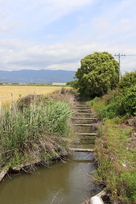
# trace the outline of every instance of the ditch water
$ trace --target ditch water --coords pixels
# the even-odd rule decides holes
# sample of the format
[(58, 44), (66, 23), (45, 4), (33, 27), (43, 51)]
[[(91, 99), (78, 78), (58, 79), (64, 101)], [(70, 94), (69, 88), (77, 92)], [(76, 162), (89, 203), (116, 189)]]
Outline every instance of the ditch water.
[[(7, 176), (4, 180), (0, 185), (0, 204), (80, 204), (90, 197), (94, 195), (100, 190), (98, 184), (93, 180), (93, 175), (96, 169), (94, 162), (93, 153), (89, 152), (74, 152), (71, 157), (67, 158), (67, 160), (63, 161), (57, 161), (48, 167), (37, 168), (37, 170), (32, 174), (25, 174), (25, 173), (18, 175), (11, 175), (11, 177)], [(85, 136), (78, 136), (75, 140), (74, 147), (83, 148), (94, 148), (95, 137)], [(90, 127), (82, 130), (83, 127), (76, 126), (74, 131), (89, 132), (93, 130)]]

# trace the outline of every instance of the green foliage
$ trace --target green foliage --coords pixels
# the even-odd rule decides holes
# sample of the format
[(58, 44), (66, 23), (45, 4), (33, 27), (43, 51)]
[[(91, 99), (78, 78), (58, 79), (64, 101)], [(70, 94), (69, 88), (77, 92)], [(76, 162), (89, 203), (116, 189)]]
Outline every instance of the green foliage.
[(121, 92), (122, 88), (124, 90), (126, 88), (130, 88), (131, 86), (136, 84), (136, 71), (132, 71), (134, 72), (126, 72), (125, 74), (121, 79), (120, 83), (119, 84), (119, 88)]
[(132, 132), (131, 128), (130, 127), (126, 127), (119, 125), (117, 125), (115, 120), (113, 119), (105, 119), (103, 127), (101, 127), (101, 137), (96, 140), (96, 146), (95, 148), (97, 152), (98, 168), (99, 178), (101, 182), (105, 182), (106, 184), (106, 188), (111, 191), (113, 198), (113, 199), (118, 198), (121, 202), (118, 203), (130, 204), (133, 204), (133, 201), (136, 201), (136, 178), (135, 161), (136, 163), (135, 150), (132, 148), (130, 148), (130, 136)]
[(87, 56), (81, 60), (81, 67), (79, 68), (78, 69), (75, 75), (78, 80), (78, 85), (79, 91), (82, 95), (91, 97), (100, 96), (104, 95), (109, 89), (113, 89), (117, 87), (119, 74), (119, 68), (118, 63), (114, 58), (112, 55), (107, 52), (96, 52)]
[(136, 71), (132, 72), (128, 73), (130, 72), (128, 72), (123, 76), (119, 84), (119, 97), (122, 109), (123, 109), (124, 114), (133, 115), (135, 115), (136, 111)]
[[(56, 136), (58, 139), (64, 137), (68, 137), (70, 130), (68, 123), (69, 116), (72, 112), (66, 102), (57, 101), (57, 102), (50, 101), (43, 104), (38, 105), (32, 104), (27, 108), (23, 108), (23, 110), (18, 110), (17, 106), (13, 106), (11, 110), (1, 110), (0, 121), (1, 121), (0, 126), (0, 150), (1, 154), (0, 155), (0, 161), (1, 165), (0, 167), (6, 163), (11, 163), (14, 159), (14, 164), (21, 160), (26, 154), (28, 158), (34, 150), (35, 149), (37, 156), (36, 156), (34, 152), (33, 159), (39, 155), (42, 149), (49, 154), (47, 151), (49, 149), (53, 149), (52, 152), (58, 151), (57, 144), (54, 140), (55, 139), (51, 140), (52, 137)], [(51, 148), (53, 145), (56, 150)], [(58, 147), (61, 149), (61, 146)], [(40, 146), (40, 148), (37, 147)], [(62, 147), (63, 149), (63, 144)]]
[(67, 124), (66, 126), (69, 117), (68, 116), (73, 113), (72, 112), (69, 108), (68, 104), (63, 102), (59, 101), (55, 103), (51, 101), (48, 104), (48, 105), (46, 109), (46, 115), (47, 113), (46, 119), (46, 123), (48, 130), (52, 133), (59, 133), (57, 134), (64, 136), (68, 136), (66, 135), (67, 129)]
[(122, 111), (121, 107), (119, 103), (120, 103), (118, 99), (118, 97), (115, 97), (115, 93), (110, 92), (112, 93), (110, 95), (106, 95), (101, 98), (95, 97), (92, 101), (91, 99), (91, 104), (95, 109), (97, 112), (98, 117), (101, 119), (106, 118), (111, 119), (118, 116), (119, 115), (121, 115)]
[(131, 85), (131, 87), (129, 88), (125, 88), (125, 91), (122, 93), (120, 93), (120, 97), (119, 97), (121, 104), (121, 105), (123, 109), (125, 114), (131, 115), (135, 115), (136, 111), (136, 83), (135, 85)]
[(96, 97), (91, 101), (91, 105), (97, 110), (97, 113), (100, 119), (107, 118), (111, 119), (115, 117), (128, 116), (132, 116), (136, 114), (136, 85), (133, 85), (129, 88), (125, 88), (125, 93), (124, 91), (118, 92), (120, 93), (110, 92), (109, 94), (105, 95), (101, 98)]
[(129, 115), (134, 115), (135, 110), (136, 106), (136, 85), (132, 85), (128, 88), (124, 88), (125, 92), (123, 91), (118, 92), (117, 90), (113, 91), (106, 95), (100, 98), (96, 97), (90, 102), (88, 102), (97, 113), (100, 118), (103, 119), (103, 122), (99, 129), (99, 133), (101, 136), (96, 140), (96, 144), (95, 148), (97, 153), (96, 157), (98, 162), (98, 170), (100, 182), (105, 183), (107, 189), (111, 191), (113, 200), (118, 198), (119, 203), (130, 204), (134, 204), (136, 200), (136, 173), (135, 166), (136, 162), (135, 143), (133, 139), (132, 132), (132, 127), (122, 124), (122, 120), (124, 122), (125, 117)]
[(136, 170), (132, 170), (131, 172), (126, 172), (121, 175), (121, 178), (122, 184), (124, 187), (124, 192), (122, 192), (126, 194), (126, 196), (127, 201), (136, 201)]
[(74, 88), (78, 88), (78, 84), (77, 86), (78, 83), (77, 80), (68, 82), (67, 83), (66, 85), (68, 85)]

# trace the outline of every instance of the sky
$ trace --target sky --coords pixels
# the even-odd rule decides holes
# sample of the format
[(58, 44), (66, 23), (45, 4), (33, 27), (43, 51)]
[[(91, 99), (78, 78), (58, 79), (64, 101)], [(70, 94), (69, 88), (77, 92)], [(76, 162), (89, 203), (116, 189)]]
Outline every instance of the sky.
[(0, 70), (9, 71), (27, 69), (38, 70), (42, 69), (55, 70), (61, 69), (62, 70), (76, 71), (80, 66), (80, 60), (86, 56), (95, 52), (101, 52), (106, 51), (114, 56), (117, 61), (119, 60), (118, 56), (113, 55), (125, 55), (120, 57), (120, 67), (122, 73), (128, 72), (136, 70), (136, 0), (72, 0), (74, 1), (66, 0), (0, 0)]

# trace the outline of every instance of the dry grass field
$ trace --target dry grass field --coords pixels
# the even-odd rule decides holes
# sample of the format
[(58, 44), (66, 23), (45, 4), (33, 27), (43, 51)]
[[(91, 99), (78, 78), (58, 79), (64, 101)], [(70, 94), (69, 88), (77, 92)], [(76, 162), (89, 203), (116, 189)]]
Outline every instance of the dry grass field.
[(13, 102), (17, 101), (20, 97), (23, 97), (29, 94), (40, 94), (45, 95), (45, 96), (53, 93), (54, 92), (58, 91), (62, 89), (62, 87), (45, 86), (0, 86), (0, 102), (3, 106), (5, 103), (5, 105), (10, 103)]

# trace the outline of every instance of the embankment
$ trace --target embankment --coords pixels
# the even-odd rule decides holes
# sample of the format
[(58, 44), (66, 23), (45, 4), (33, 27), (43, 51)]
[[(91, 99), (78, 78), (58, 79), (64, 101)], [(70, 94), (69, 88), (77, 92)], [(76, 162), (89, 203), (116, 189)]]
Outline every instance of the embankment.
[[(21, 99), (16, 103), (12, 105), (11, 109), (1, 109), (0, 120), (1, 120), (0, 127), (0, 144), (1, 142), (0, 151), (0, 180), (10, 171), (30, 171), (34, 168), (35, 164), (41, 165), (47, 165), (54, 159), (61, 158), (68, 154), (69, 150), (68, 149), (69, 142), (64, 138), (69, 138), (71, 131), (69, 120), (71, 114), (73, 113), (70, 108), (69, 103), (64, 101), (68, 99), (72, 101), (74, 97), (71, 92), (67, 91), (63, 92), (56, 93), (49, 98), (38, 95), (30, 95), (26, 97)], [(56, 99), (59, 97), (59, 100)]]
[(101, 98), (97, 98), (90, 102), (88, 102), (96, 113), (101, 118), (102, 124), (99, 128), (99, 132), (100, 136), (96, 141), (95, 149), (97, 153), (96, 155), (96, 159), (98, 163), (98, 172), (99, 176), (98, 178), (101, 183), (105, 185), (105, 189), (107, 189), (110, 194), (111, 202), (121, 204), (132, 204), (136, 203), (136, 126), (135, 128), (136, 120), (135, 116), (130, 119), (126, 118), (129, 116), (122, 117), (119, 115), (115, 114), (115, 108), (113, 103), (110, 104), (109, 102), (112, 96), (110, 95), (106, 95)]

